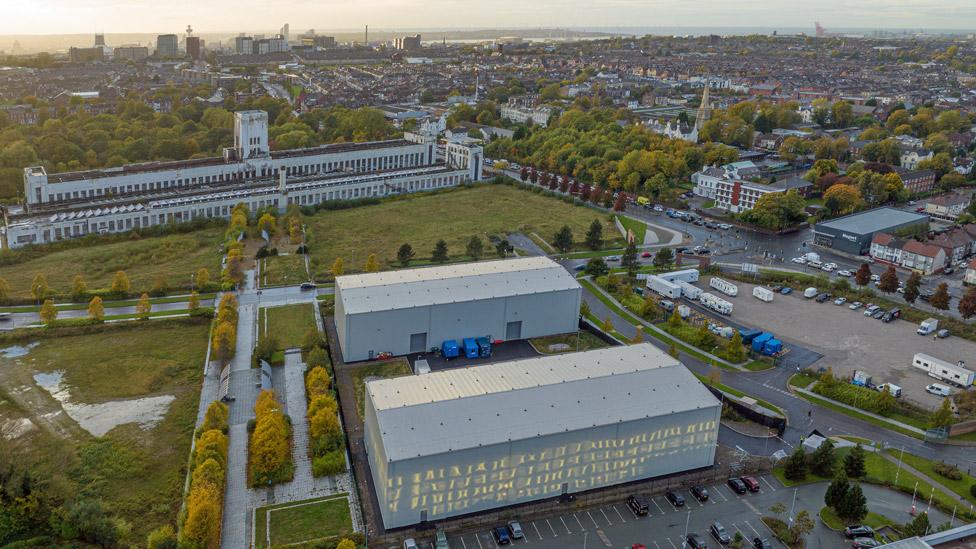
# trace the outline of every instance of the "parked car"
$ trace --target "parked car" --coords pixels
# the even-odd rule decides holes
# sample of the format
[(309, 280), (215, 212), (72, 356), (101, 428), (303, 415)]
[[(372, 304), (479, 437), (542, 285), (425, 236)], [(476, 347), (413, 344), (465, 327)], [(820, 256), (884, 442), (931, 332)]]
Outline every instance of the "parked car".
[(731, 538), (724, 527), (720, 522), (716, 521), (710, 525), (709, 530), (712, 536), (722, 545), (726, 545), (732, 542)]
[(655, 205), (653, 209), (656, 212), (663, 212), (664, 210), (663, 206), (659, 205)]
[(801, 257), (796, 257), (791, 259), (792, 262), (798, 264), (806, 264), (806, 259)]
[(856, 537), (874, 537), (874, 530), (870, 526), (864, 525), (851, 525), (845, 528), (844, 533), (845, 536), (852, 539)]
[(932, 383), (934, 384), (927, 385), (925, 389), (928, 393), (943, 397), (948, 397), (951, 393), (951, 389), (947, 386), (942, 384), (936, 383)]
[(855, 301), (850, 304), (849, 307), (850, 310), (856, 310), (863, 306), (863, 303), (859, 301)]
[(698, 501), (703, 502), (707, 501), (709, 497), (709, 492), (704, 486), (700, 485), (696, 485), (691, 488), (690, 492)]
[(864, 312), (864, 316), (869, 317), (873, 315), (879, 308), (877, 305), (872, 304), (868, 304)]
[(689, 533), (687, 537), (687, 543), (691, 549), (707, 549), (707, 545), (704, 539), (696, 533)]
[(631, 549), (647, 549), (646, 545), (634, 543), (636, 544), (632, 544), (632, 545)]
[(303, 291), (316, 289), (316, 284), (312, 282), (305, 282), (300, 285), (300, 289)]
[(673, 491), (667, 491), (665, 494), (666, 499), (673, 505), (676, 507), (681, 507), (685, 505), (685, 501), (684, 497), (680, 494)]
[(875, 282), (880, 281), (880, 275), (876, 274), (871, 274), (870, 276), (870, 280)]
[(939, 329), (936, 334), (938, 338), (946, 338), (950, 336), (951, 335), (949, 330), (947, 329)]
[(774, 292), (779, 292), (782, 290), (783, 286), (779, 284), (775, 284), (769, 287)]
[(821, 303), (826, 302), (829, 298), (829, 294), (825, 293), (820, 293), (816, 298), (816, 302)]
[(873, 318), (877, 319), (881, 319), (886, 313), (883, 309), (879, 308), (875, 312), (872, 316)]
[(634, 514), (638, 516), (646, 516), (649, 512), (649, 507), (647, 498), (642, 495), (632, 495), (628, 497), (627, 504)]
[(641, 257), (645, 258), (649, 258), (653, 256), (652, 255), (650, 252), (646, 251), (641, 254)]
[(730, 478), (727, 482), (728, 486), (737, 494), (745, 494), (748, 490), (746, 484), (739, 478)]
[(621, 259), (621, 257), (616, 255), (606, 256), (606, 261), (610, 262), (614, 262), (622, 260)]
[(437, 529), (435, 534), (434, 549), (450, 549), (446, 534), (443, 529)]
[(881, 547), (882, 543), (873, 538), (867, 537), (858, 537), (853, 540), (852, 547), (856, 549)]
[(581, 264), (574, 267), (573, 270), (579, 272), (585, 270), (586, 266), (585, 264)]
[(756, 549), (772, 549), (772, 546), (768, 539), (757, 537), (753, 539), (753, 547)]
[(793, 291), (791, 287), (785, 287), (779, 292), (783, 295), (787, 295), (791, 293)]
[(744, 476), (739, 479), (746, 485), (746, 486), (749, 491), (754, 493), (760, 491), (761, 487), (758, 481), (755, 477), (749, 476)]
[(720, 224), (719, 225), (720, 229), (724, 230), (728, 230), (732, 228), (732, 224), (722, 223)]
[(403, 548), (406, 549), (419, 549), (417, 544), (415, 540), (412, 538), (407, 538), (403, 543)]
[(498, 545), (507, 545), (511, 543), (511, 539), (508, 532), (507, 528), (503, 526), (499, 526), (492, 529), (493, 536), (495, 541)]
[(834, 300), (834, 304), (839, 306), (842, 305), (847, 301), (846, 297), (841, 296)]
[(512, 538), (515, 540), (523, 539), (524, 534), (519, 522), (515, 521), (511, 521), (508, 525), (509, 532)]
[(839, 270), (836, 274), (839, 276), (845, 277), (849, 277), (854, 276), (852, 272), (848, 270)]

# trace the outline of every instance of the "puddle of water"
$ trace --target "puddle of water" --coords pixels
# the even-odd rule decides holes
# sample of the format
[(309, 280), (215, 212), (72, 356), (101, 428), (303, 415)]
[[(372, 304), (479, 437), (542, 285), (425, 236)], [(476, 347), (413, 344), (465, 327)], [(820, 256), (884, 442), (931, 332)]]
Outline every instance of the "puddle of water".
[(0, 355), (4, 358), (16, 358), (25, 356), (33, 349), (38, 346), (39, 342), (32, 342), (24, 346), (18, 345), (14, 345), (0, 349)]
[(164, 416), (175, 396), (165, 395), (135, 399), (112, 401), (95, 404), (74, 403), (70, 399), (70, 391), (63, 384), (63, 371), (56, 371), (48, 373), (38, 373), (34, 375), (35, 382), (60, 402), (65, 412), (84, 429), (96, 437), (103, 436), (116, 426), (129, 423), (137, 423), (142, 429), (147, 430), (155, 426)]

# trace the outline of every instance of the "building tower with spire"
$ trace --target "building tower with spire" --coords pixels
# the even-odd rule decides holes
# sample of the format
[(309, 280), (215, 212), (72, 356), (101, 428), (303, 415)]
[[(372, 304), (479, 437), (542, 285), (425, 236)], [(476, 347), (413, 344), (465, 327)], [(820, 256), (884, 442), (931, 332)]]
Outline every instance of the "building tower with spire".
[(694, 129), (697, 135), (711, 115), (712, 107), (710, 103), (709, 90), (710, 88), (708, 80), (706, 80), (700, 106), (696, 117)]

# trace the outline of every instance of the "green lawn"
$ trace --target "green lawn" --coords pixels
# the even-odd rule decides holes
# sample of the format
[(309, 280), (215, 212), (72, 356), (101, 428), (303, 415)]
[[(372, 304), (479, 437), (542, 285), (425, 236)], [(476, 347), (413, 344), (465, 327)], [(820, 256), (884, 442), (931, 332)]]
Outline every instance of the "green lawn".
[[(567, 352), (583, 351), (607, 347), (608, 344), (590, 332), (585, 330), (581, 330), (576, 333), (556, 335), (532, 339), (530, 341), (535, 348), (541, 353), (546, 354), (555, 354)], [(564, 344), (570, 347), (565, 350), (550, 350), (549, 346), (555, 344)]]
[[(156, 298), (150, 298), (150, 304), (156, 304), (180, 303), (188, 301), (188, 295), (181, 295)], [(110, 301), (103, 301), (104, 309), (134, 306), (139, 303), (139, 299), (126, 299), (128, 300)], [(35, 312), (40, 310), (40, 306), (31, 305), (27, 306), (0, 307), (0, 312)], [(86, 310), (90, 303), (64, 303), (55, 305), (59, 311), (72, 310)], [(198, 296), (201, 303), (202, 304), (212, 301), (216, 294), (212, 293), (205, 293)]]
[(171, 287), (189, 288), (191, 275), (203, 266), (209, 269), (212, 280), (219, 280), (220, 248), (223, 238), (223, 228), (211, 227), (188, 233), (126, 240), (109, 243), (73, 247), (68, 249), (46, 253), (30, 251), (4, 251), (0, 274), (10, 285), (12, 298), (30, 298), (31, 281), (38, 272), (45, 274), (53, 291), (64, 294), (69, 293), (75, 274), (82, 274), (89, 290), (109, 288), (115, 271), (124, 270), (129, 277), (133, 293), (151, 289), (155, 278), (162, 276)]
[(917, 433), (900, 428), (888, 422), (835, 404), (831, 402), (815, 396), (798, 392), (797, 395), (822, 407), (830, 409), (873, 424), (879, 427), (899, 432), (908, 436), (919, 439), (924, 437)]
[(800, 372), (790, 377), (788, 381), (788, 385), (795, 387), (806, 388), (813, 382), (817, 381), (816, 377), (805, 372)]
[[(320, 498), (262, 507), (255, 510), (255, 548), (278, 547), (324, 541), (341, 539), (353, 534), (353, 528), (347, 493)], [(267, 542), (269, 521), (270, 523), (270, 546)]]
[[(839, 531), (845, 528), (848, 524), (834, 513), (832, 508), (828, 507), (824, 507), (820, 510), (819, 514), (829, 528)], [(886, 526), (894, 525), (893, 521), (882, 515), (869, 511), (868, 515), (858, 523), (867, 525), (876, 530)]]
[(306, 332), (310, 329), (316, 328), (316, 322), (314, 317), (315, 309), (311, 304), (298, 304), (261, 309), (262, 313), (259, 317), (261, 335), (271, 335), (277, 338), (281, 349), (286, 349), (299, 347)]
[[(209, 323), (206, 319), (182, 319), (143, 323), (123, 323), (86, 328), (91, 334), (54, 336), (57, 332), (37, 331), (31, 338), (39, 344), (23, 358), (0, 358), (0, 421), (28, 418), (41, 427), (5, 446), (15, 462), (32, 470), (36, 485), (68, 500), (83, 496), (100, 500), (111, 515), (124, 519), (133, 530), (120, 542), (125, 545), (144, 545), (147, 532), (165, 524), (175, 524), (180, 505), (188, 455), (200, 397), (201, 374), (208, 341)], [(61, 372), (61, 389), (68, 391), (72, 404), (105, 405), (127, 399), (167, 395), (175, 397), (157, 424), (124, 423), (109, 430), (105, 436), (96, 439), (80, 428), (43, 389), (35, 385), (33, 375)], [(10, 387), (21, 387), (16, 396), (4, 393)], [(103, 410), (102, 417), (112, 414), (109, 410)]]
[(261, 260), (261, 286), (266, 287), (286, 285), (292, 285), (308, 281), (309, 278), (305, 267), (304, 256), (299, 254), (282, 255), (266, 257)]
[(784, 415), (781, 409), (770, 403), (747, 394), (743, 392), (720, 383), (714, 384), (710, 382), (706, 376), (695, 374), (704, 384), (712, 386), (720, 390), (740, 398), (746, 397), (754, 399), (759, 405), (779, 414)]
[(365, 397), (365, 382), (367, 378), (389, 378), (412, 374), (412, 371), (406, 359), (401, 358), (388, 361), (380, 361), (367, 364), (350, 367), (350, 374), (353, 382), (356, 398), (357, 409), (361, 419), (364, 413)]
[(647, 225), (643, 222), (621, 215), (617, 217), (625, 229), (631, 231), (634, 235), (636, 245), (641, 246), (644, 242), (647, 229)]
[(941, 475), (935, 470), (936, 462), (907, 453), (902, 454), (899, 450), (893, 448), (888, 450), (889, 455), (897, 459), (902, 459), (907, 464), (923, 473), (967, 500), (972, 504), (976, 505), (976, 499), (970, 491), (970, 486), (976, 484), (976, 478), (966, 474), (965, 470), (961, 470), (962, 479), (958, 480), (954, 480)]
[[(509, 232), (536, 233), (549, 242), (562, 225), (570, 225), (576, 242), (582, 242), (589, 226), (595, 218), (604, 224), (603, 234), (606, 238), (618, 232), (603, 213), (584, 206), (578, 206), (506, 185), (483, 184), (470, 188), (460, 188), (443, 192), (412, 195), (374, 205), (334, 211), (325, 211), (306, 217), (314, 275), (317, 280), (327, 277), (335, 257), (343, 257), (345, 272), (362, 271), (369, 254), (376, 253), (382, 268), (391, 268), (401, 245), (408, 242), (412, 247), (417, 261), (429, 258), (436, 242), (441, 238), (447, 243), (449, 256), (464, 256), (467, 243), (473, 235), (481, 237), (485, 247), (485, 258), (494, 256), (494, 249), (486, 238), (491, 235), (505, 236)], [(621, 246), (622, 238), (608, 241), (608, 246)]]
[(750, 362), (744, 365), (744, 368), (750, 371), (762, 371), (775, 367), (771, 360), (767, 359), (758, 359)]

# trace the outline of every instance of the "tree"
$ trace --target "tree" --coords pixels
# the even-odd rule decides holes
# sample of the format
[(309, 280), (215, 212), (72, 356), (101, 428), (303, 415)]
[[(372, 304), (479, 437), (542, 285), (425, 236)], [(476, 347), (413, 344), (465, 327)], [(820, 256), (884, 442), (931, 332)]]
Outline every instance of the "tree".
[(46, 297), (50, 290), (46, 276), (42, 273), (38, 273), (33, 277), (31, 288), (31, 294), (37, 302), (38, 301), (42, 300)]
[(930, 419), (930, 426), (933, 428), (938, 428), (943, 427), (947, 428), (952, 425), (954, 419), (950, 399), (947, 398), (942, 400), (941, 406), (933, 413)]
[(824, 502), (826, 506), (836, 509), (841, 505), (850, 487), (847, 475), (841, 470), (835, 478), (831, 481), (825, 493)]
[(868, 511), (866, 499), (859, 484), (853, 484), (846, 492), (843, 498), (835, 508), (839, 516), (852, 523), (861, 521), (868, 513)]
[(666, 268), (673, 264), (674, 260), (674, 254), (671, 248), (664, 247), (657, 251), (653, 260), (653, 265), (658, 268)]
[(880, 290), (886, 293), (892, 293), (896, 291), (898, 287), (898, 278), (894, 267), (889, 266), (880, 277), (879, 286), (878, 286)]
[(865, 462), (865, 450), (858, 444), (844, 457), (844, 470), (847, 476), (851, 478), (860, 478), (864, 477), (866, 473)]
[(639, 266), (638, 255), (636, 245), (634, 242), (629, 242), (622, 256), (621, 265), (627, 270), (628, 276), (631, 280), (635, 280)]
[(204, 483), (192, 488), (187, 499), (187, 517), (181, 533), (181, 545), (195, 547), (216, 548), (220, 546), (220, 538), (222, 503), (221, 493), (211, 483)]
[(614, 331), (614, 326), (609, 316), (604, 318), (604, 319), (601, 325), (601, 330), (606, 333), (610, 333)]
[(380, 265), (377, 257), (375, 253), (371, 253), (367, 258), (364, 270), (369, 273), (378, 272), (380, 269)]
[(928, 535), (931, 525), (927, 512), (923, 512), (918, 514), (915, 518), (904, 526), (903, 533), (906, 537), (923, 536)]
[(710, 367), (708, 374), (708, 380), (710, 384), (714, 386), (720, 384), (721, 384), (722, 373), (716, 362), (713, 361)]
[(554, 247), (561, 252), (565, 253), (572, 249), (573, 243), (573, 235), (571, 229), (568, 225), (563, 225), (560, 230), (555, 233), (553, 240)]
[(210, 274), (208, 269), (202, 266), (196, 273), (194, 278), (194, 282), (197, 287), (204, 288), (210, 283)]
[(960, 314), (964, 319), (968, 319), (976, 313), (976, 287), (970, 287), (959, 301), (958, 308)]
[(513, 249), (513, 248), (507, 239), (503, 239), (496, 243), (495, 248), (496, 253), (499, 257), (503, 258), (507, 256)]
[(72, 299), (77, 301), (83, 299), (87, 292), (87, 287), (86, 283), (83, 278), (80, 274), (76, 274), (73, 279), (71, 293)]
[(0, 278), (0, 300), (5, 300), (9, 298), (10, 292), (10, 287), (8, 282), (4, 278)]
[(343, 539), (337, 544), (336, 549), (357, 549), (356, 543), (348, 539)]
[(742, 340), (742, 336), (738, 330), (733, 330), (733, 336), (726, 345), (726, 354), (729, 361), (735, 363), (743, 362), (746, 357), (746, 352)]
[(674, 341), (672, 341), (669, 346), (668, 350), (668, 354), (672, 357), (677, 359), (678, 357), (679, 359), (679, 351)]
[(321, 367), (326, 368), (331, 364), (327, 351), (321, 347), (314, 347), (309, 352), (306, 358), (307, 364), (309, 368)]
[(920, 294), (919, 289), (922, 281), (921, 276), (916, 270), (910, 276), (905, 285), (903, 297), (910, 304), (914, 303)]
[(338, 277), (344, 275), (344, 268), (343, 259), (337, 256), (332, 265), (331, 269), (331, 273), (334, 277)]
[(603, 225), (598, 219), (594, 219), (589, 228), (586, 234), (585, 243), (587, 247), (592, 250), (599, 250), (602, 246), (603, 242), (602, 238), (603, 234)]
[(40, 319), (44, 322), (49, 324), (55, 320), (58, 315), (58, 309), (56, 308), (52, 299), (46, 299), (41, 308), (39, 313)]
[(211, 430), (217, 430), (222, 431), (227, 429), (229, 418), (229, 409), (226, 404), (218, 400), (211, 402), (207, 409), (200, 430), (204, 432)]
[(930, 304), (935, 308), (941, 310), (949, 310), (950, 298), (947, 283), (944, 282), (939, 284), (934, 294), (930, 299)]
[(593, 277), (598, 277), (603, 276), (609, 273), (609, 269), (605, 261), (601, 258), (597, 257), (598, 258), (592, 258), (588, 261), (584, 270), (585, 273)]
[(166, 524), (150, 532), (147, 538), (147, 549), (177, 549), (178, 545), (176, 535), (171, 525)]
[(400, 247), (397, 253), (397, 260), (402, 267), (406, 267), (416, 254), (409, 243), (403, 243)]
[(101, 297), (96, 296), (91, 299), (88, 308), (88, 317), (95, 322), (102, 322), (104, 319), (104, 306)]
[(793, 542), (790, 546), (798, 546), (803, 537), (812, 531), (815, 525), (807, 510), (803, 510), (798, 513), (789, 529), (789, 535)]
[(529, 175), (528, 168), (524, 166), (523, 166), (520, 171), (520, 175), (519, 176), (521, 181), (524, 182), (528, 179)]
[(306, 391), (310, 399), (316, 396), (328, 395), (331, 384), (331, 380), (327, 370), (323, 366), (310, 369), (306, 377)]
[(484, 244), (480, 237), (474, 235), (469, 240), (466, 247), (466, 255), (467, 255), (475, 260), (479, 260), (482, 256), (484, 249)]
[(806, 216), (804, 209), (806, 204), (804, 198), (798, 194), (796, 190), (790, 190), (785, 193), (780, 192), (764, 194), (757, 200), (753, 209), (744, 214), (744, 219), (761, 227), (773, 230), (779, 230), (793, 226), (805, 220)]
[(821, 444), (810, 456), (810, 465), (813, 472), (819, 476), (826, 477), (833, 475), (834, 464), (835, 460), (834, 448), (833, 443), (828, 440), (824, 440)]
[(148, 293), (143, 293), (141, 296), (139, 301), (136, 306), (136, 312), (137, 318), (142, 319), (148, 319), (151, 311), (151, 305)]
[(862, 263), (858, 269), (855, 274), (855, 280), (858, 285), (863, 286), (867, 285), (870, 281), (871, 272), (870, 267), (867, 263)]
[(129, 293), (130, 285), (127, 274), (123, 271), (120, 270), (115, 273), (111, 285), (111, 292), (116, 295), (120, 296), (124, 296)]
[(832, 205), (831, 212), (834, 215), (843, 215), (851, 213), (860, 207), (863, 203), (860, 192), (856, 186), (840, 183), (836, 183), (829, 187), (825, 192), (823, 196), (826, 205), (829, 201)]
[(273, 237), (275, 232), (276, 220), (274, 216), (270, 212), (266, 212), (259, 218), (257, 226), (260, 231), (268, 232), (269, 237)]
[(189, 298), (188, 303), (188, 307), (191, 312), (198, 311), (200, 304), (199, 295), (197, 291), (192, 291)]
[(784, 467), (784, 474), (787, 479), (794, 480), (802, 480), (806, 478), (807, 472), (806, 456), (801, 446), (797, 446), (796, 450), (787, 458)]
[(217, 326), (214, 330), (212, 346), (215, 355), (222, 364), (227, 364), (234, 355), (236, 340), (236, 329), (235, 325), (228, 322), (219, 322)]
[(445, 263), (448, 259), (448, 248), (446, 243), (443, 239), (436, 241), (435, 247), (432, 252), (431, 258), (433, 262), (438, 263)]

